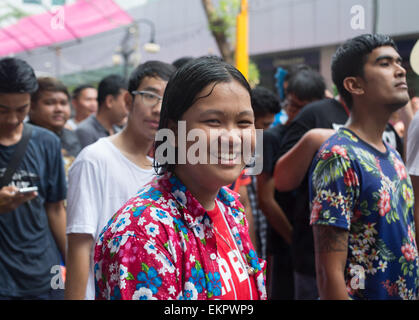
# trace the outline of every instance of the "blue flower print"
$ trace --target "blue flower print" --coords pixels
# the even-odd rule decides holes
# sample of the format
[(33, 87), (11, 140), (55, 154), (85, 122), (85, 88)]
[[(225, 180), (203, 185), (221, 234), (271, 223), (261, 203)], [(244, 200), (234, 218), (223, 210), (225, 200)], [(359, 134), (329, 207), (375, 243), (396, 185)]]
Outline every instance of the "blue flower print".
[(172, 185), (171, 192), (173, 192), (177, 190), (179, 190), (183, 192), (186, 192), (186, 187), (181, 183), (179, 179), (178, 179), (174, 176), (172, 176), (169, 180), (169, 181)]
[(110, 300), (121, 300), (122, 298), (120, 290), (121, 289), (117, 286), (115, 286), (113, 291), (113, 295), (110, 296)]
[(133, 212), (133, 216), (136, 217), (140, 216), (148, 206), (149, 205), (143, 205), (145, 206), (141, 206), (136, 208), (135, 209)]
[(145, 192), (141, 195), (143, 199), (150, 199), (156, 201), (162, 196), (162, 193), (158, 190), (154, 188), (151, 187), (148, 191)]
[(153, 267), (148, 268), (143, 262), (143, 270), (145, 270), (145, 272), (139, 272), (137, 276), (137, 280), (140, 282), (136, 285), (136, 289), (138, 290), (142, 287), (150, 288), (149, 289), (153, 292), (151, 293), (156, 294), (158, 291), (159, 286), (160, 287), (162, 283), (162, 279), (158, 276), (158, 273), (154, 267)]
[(188, 232), (187, 228), (186, 228), (184, 223), (181, 219), (173, 217), (173, 218), (175, 225), (175, 231), (176, 229), (180, 231), (184, 234), (186, 235)]
[(257, 255), (255, 251), (251, 249), (247, 255), (247, 259), (253, 269), (254, 268), (256, 270), (261, 270), (261, 267), (258, 261), (258, 259)]
[(219, 272), (214, 272), (214, 274), (210, 272), (207, 275), (207, 280), (208, 280), (207, 284), (208, 296), (211, 297), (212, 295), (216, 296), (220, 296), (222, 291), (221, 283), (220, 279), (221, 279)]
[(156, 209), (155, 212), (156, 216), (160, 219), (164, 219), (169, 217), (168, 216), (167, 212), (164, 212), (166, 211), (160, 209)]
[(234, 237), (234, 239), (238, 246), (239, 244), (239, 247), (242, 243), (241, 238), (239, 233), (238, 232), (233, 235)]
[(201, 293), (203, 290), (205, 286), (205, 275), (202, 268), (198, 268), (193, 267), (191, 271), (192, 276), (190, 277), (189, 282), (193, 283), (198, 293)]
[(234, 218), (237, 218), (239, 215), (240, 211), (234, 208), (231, 208), (231, 212)]

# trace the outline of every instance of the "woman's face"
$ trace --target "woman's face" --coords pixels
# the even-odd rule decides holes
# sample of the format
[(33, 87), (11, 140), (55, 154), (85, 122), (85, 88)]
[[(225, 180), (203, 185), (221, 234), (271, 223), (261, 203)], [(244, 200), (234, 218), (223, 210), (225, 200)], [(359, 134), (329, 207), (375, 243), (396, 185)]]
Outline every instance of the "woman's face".
[[(255, 140), (254, 116), (248, 91), (237, 81), (211, 84), (203, 89), (197, 96), (197, 100), (183, 115), (177, 125), (178, 164), (175, 169), (176, 174), (181, 173), (183, 177), (187, 176), (191, 183), (203, 184), (208, 188), (214, 190), (235, 181), (245, 166), (246, 157), (254, 150)], [(181, 131), (181, 125), (187, 128), (184, 135)], [(182, 147), (182, 141), (187, 140)], [(184, 161), (182, 165), (182, 156)]]

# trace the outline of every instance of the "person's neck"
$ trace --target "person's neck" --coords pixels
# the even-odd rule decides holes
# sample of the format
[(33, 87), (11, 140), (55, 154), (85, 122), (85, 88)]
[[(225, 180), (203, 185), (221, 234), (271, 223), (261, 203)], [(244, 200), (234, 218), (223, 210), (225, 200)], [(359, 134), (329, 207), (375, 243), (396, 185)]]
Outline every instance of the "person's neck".
[(184, 184), (187, 189), (196, 199), (202, 206), (205, 210), (209, 211), (214, 209), (215, 204), (215, 200), (220, 189), (213, 190), (208, 189), (204, 183), (197, 183), (194, 177), (189, 174), (189, 173), (184, 171), (182, 165), (178, 165), (175, 169), (174, 173), (177, 177)]
[(110, 135), (113, 135), (115, 132), (113, 127), (114, 123), (110, 120), (106, 113), (106, 112), (101, 111), (103, 112), (98, 112), (96, 116), (97, 121), (108, 131)]
[(24, 125), (22, 122), (21, 124), (11, 131), (6, 131), (0, 130), (0, 144), (4, 146), (10, 146), (15, 144), (19, 142), (22, 137), (22, 136)]
[(376, 110), (380, 110), (380, 112), (372, 112), (372, 108), (368, 108), (363, 105), (352, 108), (351, 114), (345, 126), (356, 134), (358, 137), (371, 145), (381, 152), (385, 152), (386, 148), (383, 142), (382, 137), (384, 131), (391, 115), (383, 108), (376, 108)]
[(139, 137), (139, 135), (133, 131), (128, 124), (122, 131), (117, 134), (110, 137), (110, 141), (120, 150), (122, 154), (137, 165), (142, 168), (147, 169), (151, 168), (152, 163), (150, 161), (147, 156), (152, 146), (154, 140), (148, 140), (144, 138)]
[(86, 119), (87, 118), (84, 118), (81, 116), (77, 114), (76, 114), (73, 119), (76, 124), (78, 124), (82, 122), (82, 121)]

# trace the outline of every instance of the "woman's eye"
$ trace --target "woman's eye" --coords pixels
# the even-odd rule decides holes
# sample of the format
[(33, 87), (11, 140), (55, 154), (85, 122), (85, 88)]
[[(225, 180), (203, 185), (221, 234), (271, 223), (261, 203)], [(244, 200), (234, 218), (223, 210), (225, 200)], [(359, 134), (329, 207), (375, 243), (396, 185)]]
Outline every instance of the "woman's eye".
[(209, 119), (205, 121), (206, 123), (213, 124), (220, 124), (220, 121), (216, 119)]
[(239, 121), (239, 125), (245, 126), (252, 125), (253, 123), (253, 121), (247, 120), (241, 120), (243, 121)]

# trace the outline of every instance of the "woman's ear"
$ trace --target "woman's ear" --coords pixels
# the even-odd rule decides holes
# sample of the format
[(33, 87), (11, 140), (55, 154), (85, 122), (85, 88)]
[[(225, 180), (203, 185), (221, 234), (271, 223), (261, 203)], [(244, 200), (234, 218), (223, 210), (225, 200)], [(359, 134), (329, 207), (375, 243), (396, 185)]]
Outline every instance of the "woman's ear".
[(172, 120), (168, 120), (168, 129), (172, 131), (170, 132), (173, 132), (175, 139), (175, 141), (169, 143), (175, 147), (177, 147), (178, 133), (178, 127), (177, 122), (176, 122)]
[(345, 88), (350, 94), (358, 96), (362, 95), (365, 93), (364, 88), (363, 88), (361, 79), (358, 77), (348, 77), (344, 79), (343, 84)]

